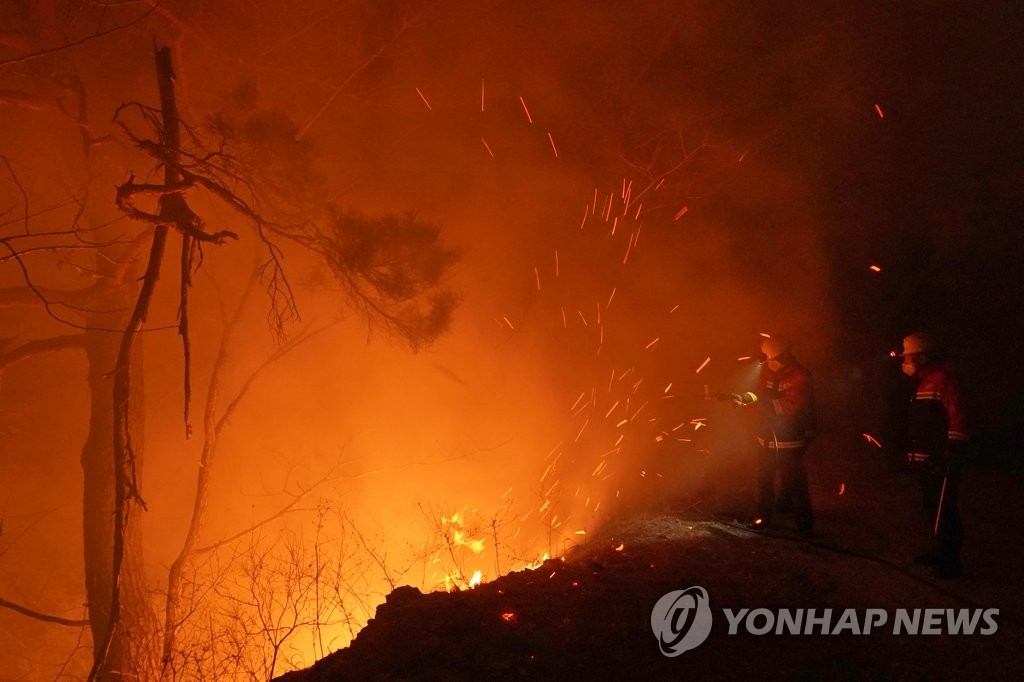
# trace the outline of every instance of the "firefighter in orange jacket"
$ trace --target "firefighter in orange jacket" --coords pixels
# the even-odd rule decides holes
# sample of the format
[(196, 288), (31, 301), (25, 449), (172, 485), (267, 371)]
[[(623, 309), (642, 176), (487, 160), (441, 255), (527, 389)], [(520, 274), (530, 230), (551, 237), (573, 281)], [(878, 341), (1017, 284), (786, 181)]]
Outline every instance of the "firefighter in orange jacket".
[[(805, 537), (813, 536), (813, 514), (804, 460), (805, 452), (814, 434), (816, 419), (812, 378), (810, 372), (798, 362), (787, 340), (777, 335), (762, 341), (761, 348), (764, 365), (757, 388), (738, 397), (739, 404), (759, 406), (760, 420), (757, 437), (760, 447), (758, 458), (757, 518), (752, 527), (764, 527), (770, 524), (774, 511), (794, 513), (797, 530)], [(775, 481), (777, 472), (780, 479), (779, 504), (776, 508)]]
[(963, 538), (963, 527), (957, 503), (959, 483), (968, 440), (965, 415), (959, 387), (948, 368), (938, 360), (936, 343), (927, 333), (919, 332), (904, 337), (901, 357), (901, 371), (914, 380), (915, 386), (907, 414), (907, 460), (918, 476), (925, 508), (931, 527), (932, 541), (929, 549), (914, 559), (919, 563), (932, 566), (940, 577), (958, 577), (962, 572), (960, 555)]

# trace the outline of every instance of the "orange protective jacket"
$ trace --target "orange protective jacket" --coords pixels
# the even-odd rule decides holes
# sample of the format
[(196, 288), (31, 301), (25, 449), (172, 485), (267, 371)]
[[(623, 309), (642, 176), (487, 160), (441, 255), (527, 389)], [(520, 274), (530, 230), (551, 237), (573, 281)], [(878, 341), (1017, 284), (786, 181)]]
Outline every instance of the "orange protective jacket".
[(755, 394), (759, 405), (760, 421), (757, 437), (759, 443), (769, 448), (782, 450), (806, 447), (815, 434), (816, 416), (812, 377), (810, 372), (793, 358), (777, 371), (763, 368)]
[(907, 416), (908, 432), (908, 456), (911, 461), (923, 461), (946, 452), (956, 453), (965, 448), (968, 439), (967, 422), (960, 389), (952, 374), (944, 365), (932, 362), (921, 367), (916, 375), (917, 383), (916, 389), (912, 396)]

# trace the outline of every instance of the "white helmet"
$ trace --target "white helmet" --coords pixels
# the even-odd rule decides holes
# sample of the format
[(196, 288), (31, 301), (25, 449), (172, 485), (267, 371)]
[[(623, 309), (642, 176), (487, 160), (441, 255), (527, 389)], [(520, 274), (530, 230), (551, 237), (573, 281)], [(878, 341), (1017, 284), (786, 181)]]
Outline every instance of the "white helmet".
[(760, 348), (762, 353), (768, 358), (775, 358), (790, 352), (790, 343), (785, 337), (779, 336), (773, 336), (762, 339)]
[(933, 338), (925, 332), (916, 332), (907, 336), (903, 340), (903, 355), (933, 353), (938, 348)]

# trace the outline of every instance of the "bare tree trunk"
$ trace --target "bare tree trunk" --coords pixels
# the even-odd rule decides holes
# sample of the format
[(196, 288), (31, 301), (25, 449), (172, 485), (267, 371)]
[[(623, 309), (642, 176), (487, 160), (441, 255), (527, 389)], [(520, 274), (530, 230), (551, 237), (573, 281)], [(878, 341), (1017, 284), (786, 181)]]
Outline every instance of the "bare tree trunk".
[[(113, 384), (111, 373), (118, 356), (118, 334), (102, 330), (111, 326), (110, 315), (95, 315), (87, 323), (85, 338), (91, 408), (89, 433), (82, 449), (84, 558), (86, 589), (90, 626), (94, 643), (103, 643), (111, 626), (114, 525), (114, 477)], [(153, 624), (142, 579), (142, 547), (137, 529), (133, 527), (124, 539), (128, 550), (121, 588), (122, 626), (108, 644), (96, 680), (138, 679), (139, 653), (132, 650), (131, 642), (145, 640), (139, 633)], [(85, 301), (95, 307), (128, 308), (136, 291), (139, 268), (135, 262), (140, 254), (136, 246), (102, 254), (96, 260), (97, 268), (105, 281), (90, 290)], [(144, 403), (136, 397), (129, 418), (133, 433), (140, 442), (144, 424)], [(100, 652), (94, 648), (94, 664), (100, 660)], [(141, 369), (141, 358), (134, 361), (136, 371)], [(137, 446), (136, 457), (141, 459), (142, 451)]]
[[(143, 504), (140, 492), (141, 459), (138, 447), (143, 442), (133, 424), (132, 415), (140, 409), (140, 400), (133, 400), (132, 376), (142, 377), (137, 368), (136, 342), (141, 328), (146, 319), (159, 276), (169, 231), (168, 225), (182, 205), (181, 201), (161, 201), (161, 215), (167, 220), (154, 228), (147, 268), (131, 315), (121, 335), (114, 366), (111, 406), (113, 478), (112, 490), (107, 490), (102, 482), (95, 492), (112, 501), (113, 531), (110, 537), (109, 572), (105, 577), (100, 571), (87, 569), (88, 581), (92, 581), (99, 593), (105, 589), (99, 584), (106, 581), (109, 586), (109, 599), (105, 612), (98, 615), (106, 621), (99, 637), (94, 640), (94, 662), (89, 680), (121, 680), (137, 676), (122, 667), (129, 659), (127, 652), (132, 640), (131, 618), (122, 619), (122, 582), (131, 581), (132, 570), (125, 570), (125, 557), (131, 555), (132, 541), (137, 535), (130, 521), (136, 504)], [(174, 96), (170, 51), (165, 48), (156, 51), (156, 64), (163, 118), (163, 142), (168, 149), (177, 149), (180, 145), (178, 116)], [(181, 178), (172, 164), (165, 164), (165, 186), (174, 186)], [(86, 500), (100, 510), (105, 506), (103, 497)]]

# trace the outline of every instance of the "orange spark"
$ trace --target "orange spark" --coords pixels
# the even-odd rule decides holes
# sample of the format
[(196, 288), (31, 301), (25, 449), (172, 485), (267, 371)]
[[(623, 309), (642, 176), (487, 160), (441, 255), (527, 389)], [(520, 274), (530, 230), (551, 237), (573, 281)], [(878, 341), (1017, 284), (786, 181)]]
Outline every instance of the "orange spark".
[(504, 316), (503, 319), (505, 322), (510, 328), (510, 329), (515, 330), (513, 323), (509, 320), (507, 316)]
[(501, 618), (506, 622), (511, 622), (515, 620), (515, 613), (511, 612), (505, 612), (501, 614)]
[(555, 267), (555, 278), (559, 277), (559, 255), (557, 250), (554, 251)]
[(417, 86), (415, 89), (419, 96), (422, 100), (426, 106), (428, 110), (433, 110), (429, 102), (425, 96)]
[(679, 304), (675, 304), (669, 311), (669, 314), (673, 313), (680, 307)]
[(525, 102), (522, 96), (520, 96), (519, 99), (526, 115), (529, 123), (532, 124), (533, 122), (532, 118)]
[(667, 395), (672, 386), (673, 385), (671, 381), (665, 388), (663, 392)]
[(623, 551), (624, 547), (624, 543), (620, 543), (617, 547), (614, 548), (615, 551)]
[(574, 534), (579, 535), (586, 535), (586, 531), (584, 530), (579, 530), (574, 532)]
[(710, 356), (708, 356), (701, 365), (697, 368), (696, 373), (700, 373), (709, 363), (711, 360)]
[(541, 289), (541, 284), (539, 272), (538, 268), (536, 266), (533, 268), (534, 270), (536, 285), (539, 292)]
[(558, 158), (558, 152), (551, 132), (547, 133), (555, 158)]
[(484, 146), (491, 157), (494, 158), (495, 155), (487, 142), (484, 138), (480, 138)]
[(605, 307), (609, 308), (612, 301), (614, 299), (617, 288), (618, 287), (613, 287)]
[(627, 262), (633, 246), (635, 242), (636, 233), (631, 233), (625, 254), (622, 262), (624, 266)]
[(684, 205), (675, 215), (674, 221), (675, 220), (679, 220), (682, 216), (688, 212), (688, 207)]
[(564, 307), (560, 306), (561, 313), (563, 324), (563, 328), (567, 328), (567, 321), (564, 309)]
[(869, 269), (875, 272), (881, 272), (881, 270), (880, 266), (875, 265), (871, 265), (870, 267), (869, 265)]
[(880, 448), (882, 447), (879, 441), (874, 438), (874, 437), (867, 433), (862, 434), (866, 439), (867, 441), (871, 443)]
[(737, 362), (749, 360), (751, 359), (751, 356), (744, 356), (737, 358)]
[(660, 341), (660, 337), (658, 337), (649, 342), (645, 347), (645, 349), (648, 350), (650, 349)]
[(875, 103), (874, 107), (880, 119), (884, 119), (884, 113), (882, 109), (879, 104)]
[(481, 79), (481, 112), (485, 112), (485, 83), (484, 79)]
[(767, 333), (763, 332), (760, 332), (759, 335), (765, 338), (771, 338), (771, 335)]
[(838, 490), (838, 495), (842, 496), (845, 492), (845, 483), (841, 483)]

